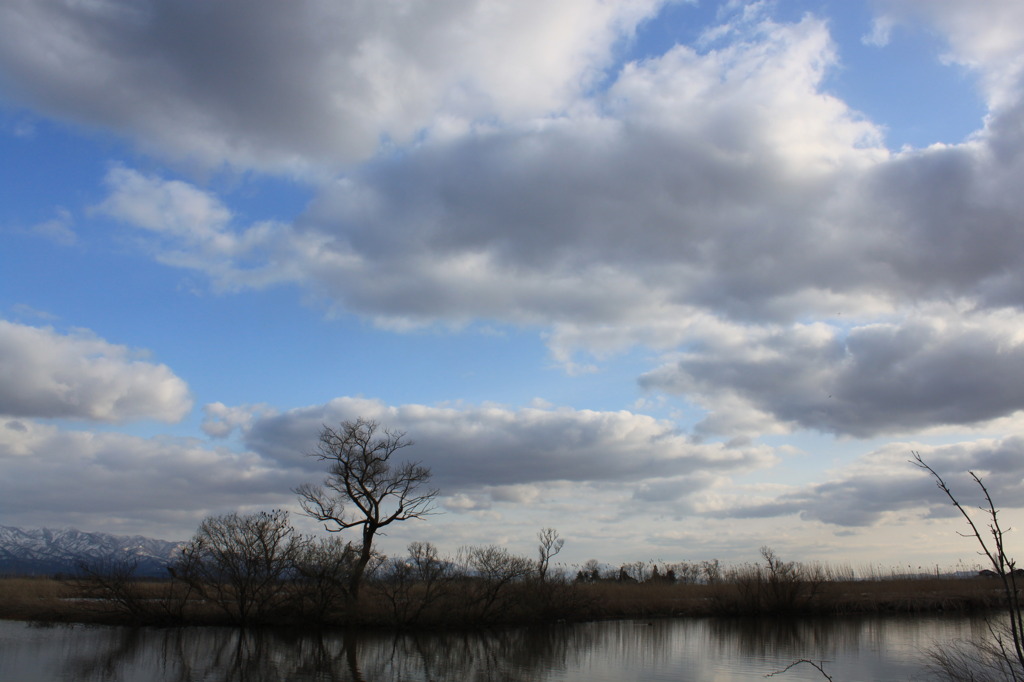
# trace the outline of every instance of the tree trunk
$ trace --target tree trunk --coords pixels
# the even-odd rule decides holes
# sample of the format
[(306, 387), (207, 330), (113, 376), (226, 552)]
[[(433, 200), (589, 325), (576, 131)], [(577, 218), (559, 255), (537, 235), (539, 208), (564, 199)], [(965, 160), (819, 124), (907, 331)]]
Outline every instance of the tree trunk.
[(359, 559), (353, 569), (352, 575), (350, 579), (348, 594), (350, 602), (353, 605), (358, 601), (358, 593), (362, 583), (362, 579), (366, 568), (372, 556), (372, 540), (377, 530), (377, 526), (372, 526), (368, 523), (363, 525), (363, 539)]

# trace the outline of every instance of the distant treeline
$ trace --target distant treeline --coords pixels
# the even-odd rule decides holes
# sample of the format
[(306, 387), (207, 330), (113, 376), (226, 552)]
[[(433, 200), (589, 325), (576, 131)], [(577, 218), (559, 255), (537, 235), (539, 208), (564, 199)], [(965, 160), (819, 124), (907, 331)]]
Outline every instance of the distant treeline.
[[(189, 624), (281, 625), (311, 627), (474, 628), (625, 617), (784, 614), (987, 609), (1000, 605), (1002, 597), (989, 578), (957, 579), (942, 576), (854, 580), (852, 570), (781, 560), (772, 549), (764, 547), (758, 562), (724, 568), (717, 560), (674, 564), (638, 562), (612, 569), (593, 560), (573, 571), (551, 563), (564, 544), (554, 529), (541, 530), (536, 557), (519, 556), (500, 546), (468, 547), (445, 557), (429, 542), (413, 542), (404, 557), (390, 558), (374, 553), (357, 595), (351, 591), (351, 576), (360, 556), (358, 548), (334, 534), (319, 538), (298, 535), (283, 512), (261, 512), (253, 514), (210, 517), (183, 550), (165, 580), (139, 579), (130, 558), (81, 564), (78, 573), (50, 588), (49, 598), (0, 600), (8, 618), (172, 625)], [(43, 589), (39, 581), (24, 594)]]

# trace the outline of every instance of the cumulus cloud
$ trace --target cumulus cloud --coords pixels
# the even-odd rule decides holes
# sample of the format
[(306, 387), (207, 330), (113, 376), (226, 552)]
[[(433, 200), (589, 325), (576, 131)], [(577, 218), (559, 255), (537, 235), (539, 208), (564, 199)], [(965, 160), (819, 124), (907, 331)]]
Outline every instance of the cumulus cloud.
[(644, 375), (640, 383), (648, 388), (687, 395), (709, 408), (711, 415), (698, 429), (706, 432), (729, 431), (750, 414), (765, 414), (798, 428), (861, 437), (887, 433), (906, 433), (943, 425), (971, 425), (1010, 415), (1024, 408), (1024, 392), (1016, 378), (1024, 369), (1024, 337), (1021, 333), (1022, 316), (1018, 311), (964, 312), (949, 309), (945, 313), (910, 315), (896, 322), (857, 325), (847, 329), (821, 323), (780, 328), (754, 330), (728, 344), (720, 342), (684, 353), (682, 358)]
[(17, 417), (86, 419), (107, 422), (119, 422), (148, 418), (171, 422), (181, 420), (191, 408), (192, 404), (187, 385), (166, 366), (136, 359), (127, 347), (112, 344), (85, 331), (61, 334), (48, 327), (33, 327), (0, 320), (0, 414)]
[(440, 0), (428, 3), (314, 0), (284, 3), (262, 0), (239, 5), (198, 0), (116, 0), (94, 3), (71, 3), (60, 0), (13, 0), (0, 7), (0, 75), (18, 96), (55, 115), (121, 131), (163, 154), (189, 157), (211, 165), (227, 162), (242, 167), (297, 168), (362, 159), (376, 151), (383, 137), (402, 144), (432, 126), (460, 129), (479, 119), (521, 119), (564, 107), (599, 77), (617, 41), (658, 8), (658, 0), (567, 0), (556, 5), (540, 0)]
[[(1021, 155), (1010, 154), (1005, 139), (1015, 127), (991, 128), (969, 143), (893, 154), (882, 148), (879, 130), (821, 87), (836, 58), (825, 23), (809, 16), (794, 24), (741, 20), (727, 31), (731, 41), (711, 40), (703, 51), (679, 45), (660, 57), (626, 65), (607, 89), (559, 115), (432, 140), (364, 166), (327, 186), (306, 213), (290, 225), (275, 223), (230, 227), (227, 211), (203, 190), (121, 169), (110, 173), (111, 197), (102, 205), (111, 215), (168, 238), (160, 250), (163, 261), (206, 271), (223, 288), (300, 281), (343, 308), (394, 326), (486, 318), (516, 323), (578, 325), (590, 331), (617, 327), (635, 344), (704, 312), (731, 320), (787, 321), (844, 310), (848, 315), (890, 313), (908, 298), (946, 298), (953, 292), (992, 306), (1021, 304), (1021, 198), (1012, 188), (1021, 170)], [(185, 220), (188, 205), (200, 213), (193, 222)]]
[[(637, 305), (682, 317), (686, 302), (755, 317), (794, 314), (818, 297), (830, 302), (872, 288), (856, 277), (856, 252), (870, 246), (870, 233), (849, 234), (827, 222), (830, 201), (839, 201), (849, 173), (885, 157), (877, 130), (835, 98), (819, 92), (820, 82), (835, 56), (824, 23), (810, 18), (790, 26), (766, 21), (749, 28), (749, 40), (701, 53), (680, 45), (661, 58), (627, 66), (606, 93), (567, 113), (423, 143), (403, 154), (367, 165), (325, 188), (319, 200), (295, 224), (247, 234), (255, 256), (284, 276), (296, 276), (343, 307), (378, 318), (425, 323), (476, 316), (532, 323), (575, 319), (589, 324), (632, 322)], [(203, 258), (203, 248), (193, 244), (194, 266), (205, 269), (218, 281), (244, 280), (250, 269), (224, 270), (223, 252)], [(136, 198), (107, 201), (108, 208), (164, 202), (120, 173), (113, 181)], [(115, 211), (120, 218), (153, 230), (147, 210)], [(178, 237), (187, 251), (198, 229)], [(798, 262), (784, 256), (797, 251), (804, 257)]]
[[(727, 319), (789, 321), (833, 310), (891, 312), (908, 298), (974, 297), (988, 306), (1021, 304), (1021, 197), (1014, 189), (1024, 159), (1018, 97), (1009, 95), (974, 141), (894, 154), (883, 149), (880, 130), (822, 87), (838, 59), (825, 22), (810, 15), (794, 23), (776, 23), (759, 2), (734, 12), (693, 47), (680, 44), (658, 57), (624, 65), (600, 88), (593, 87), (595, 69), (609, 65), (611, 46), (657, 9), (657, 2), (608, 3), (577, 0), (539, 11), (534, 3), (458, 0), (419, 6), (263, 2), (240, 17), (231, 5), (160, 0), (70, 4), (21, 0), (5, 5), (0, 63), (24, 96), (77, 119), (92, 119), (150, 140), (248, 165), (321, 157), (363, 158), (383, 135), (391, 135), (402, 152), (382, 155), (325, 186), (317, 202), (294, 223), (235, 225), (230, 211), (210, 192), (118, 167), (107, 176), (111, 192), (100, 208), (108, 214), (157, 235), (161, 261), (203, 271), (228, 290), (298, 280), (343, 308), (396, 327), (484, 318), (520, 323), (626, 329), (636, 344), (667, 324), (706, 310)], [(878, 21), (888, 26), (920, 12), (950, 36), (951, 49), (987, 73), (999, 70), (1023, 39), (1013, 28), (1019, 2), (995, 2), (963, 12), (954, 2), (885, 2)], [(414, 136), (443, 112), (447, 132)], [(93, 81), (119, 83), (113, 94)], [(489, 124), (453, 125), (455, 119)]]
[(332, 425), (361, 416), (409, 433), (416, 446), (401, 453), (429, 465), (441, 490), (449, 495), (490, 486), (497, 496), (522, 495), (533, 484), (557, 481), (588, 482), (638, 482), (646, 479), (703, 472), (740, 472), (762, 467), (773, 461), (770, 449), (760, 446), (731, 447), (721, 444), (695, 444), (668, 423), (641, 414), (566, 409), (510, 408), (495, 406), (452, 408), (417, 405), (387, 406), (372, 399), (340, 398), (323, 405), (301, 408), (256, 420), (244, 435), (245, 446), (265, 457), (298, 466), (314, 448), (316, 437), (324, 424)]

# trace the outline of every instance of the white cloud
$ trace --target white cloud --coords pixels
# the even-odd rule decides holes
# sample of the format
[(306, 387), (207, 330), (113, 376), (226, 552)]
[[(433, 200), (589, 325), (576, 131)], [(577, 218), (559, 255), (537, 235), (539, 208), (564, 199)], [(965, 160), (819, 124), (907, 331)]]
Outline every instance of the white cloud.
[[(211, 194), (182, 181), (170, 181), (144, 175), (136, 171), (115, 165), (108, 173), (105, 181), (111, 193), (98, 208), (101, 212), (143, 229), (177, 238), (187, 243), (204, 245), (224, 236), (232, 216), (230, 210)], [(220, 250), (230, 253), (233, 249), (230, 243), (223, 243)]]
[(896, 25), (914, 24), (923, 19), (948, 40), (950, 52), (944, 57), (949, 61), (962, 64), (978, 71), (981, 75), (990, 107), (997, 111), (1021, 96), (1021, 78), (1024, 73), (1024, 6), (1016, 0), (987, 0), (981, 3), (965, 3), (958, 0), (878, 0), (875, 4), (879, 12), (875, 25), (884, 27), (887, 36)]
[(200, 428), (210, 437), (225, 438), (237, 429), (247, 430), (258, 416), (270, 414), (276, 412), (269, 406), (264, 404), (258, 405), (247, 405), (230, 407), (221, 402), (215, 402), (203, 406), (204, 418)]
[[(216, 196), (189, 183), (177, 180), (167, 180), (116, 165), (106, 174), (105, 181), (110, 193), (94, 210), (155, 236), (150, 245), (159, 261), (172, 266), (203, 271), (222, 289), (258, 288), (299, 279), (292, 267), (299, 267), (298, 254), (316, 252), (316, 245), (293, 238), (289, 225), (270, 221), (239, 226), (231, 210)], [(294, 262), (280, 262), (274, 255), (275, 250), (293, 253)]]
[(192, 407), (187, 385), (166, 366), (135, 359), (127, 347), (111, 344), (83, 330), (65, 335), (48, 328), (31, 327), (0, 320), (0, 414), (18, 417), (49, 418), (72, 418), (111, 422), (148, 418), (171, 422), (180, 420)]

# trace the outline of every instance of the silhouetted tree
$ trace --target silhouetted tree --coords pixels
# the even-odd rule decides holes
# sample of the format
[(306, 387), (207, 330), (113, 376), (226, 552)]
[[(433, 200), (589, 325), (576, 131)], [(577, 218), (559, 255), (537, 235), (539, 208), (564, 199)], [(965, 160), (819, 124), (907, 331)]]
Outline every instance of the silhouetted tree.
[(311, 455), (328, 463), (328, 473), (322, 486), (304, 484), (295, 490), (302, 508), (307, 515), (324, 523), (326, 531), (337, 532), (350, 528), (362, 527), (358, 558), (352, 569), (347, 592), (349, 599), (356, 601), (366, 568), (371, 559), (373, 540), (380, 529), (394, 522), (423, 517), (431, 512), (438, 493), (437, 489), (424, 489), (431, 477), (431, 471), (417, 462), (394, 463), (390, 460), (398, 450), (413, 445), (402, 433), (383, 428), (375, 421), (359, 418), (353, 422), (345, 421), (337, 431), (325, 426), (320, 433), (317, 451)]
[(537, 571), (539, 580), (543, 583), (546, 579), (550, 565), (551, 558), (559, 553), (563, 547), (565, 542), (554, 528), (544, 528), (538, 534), (539, 541)]

